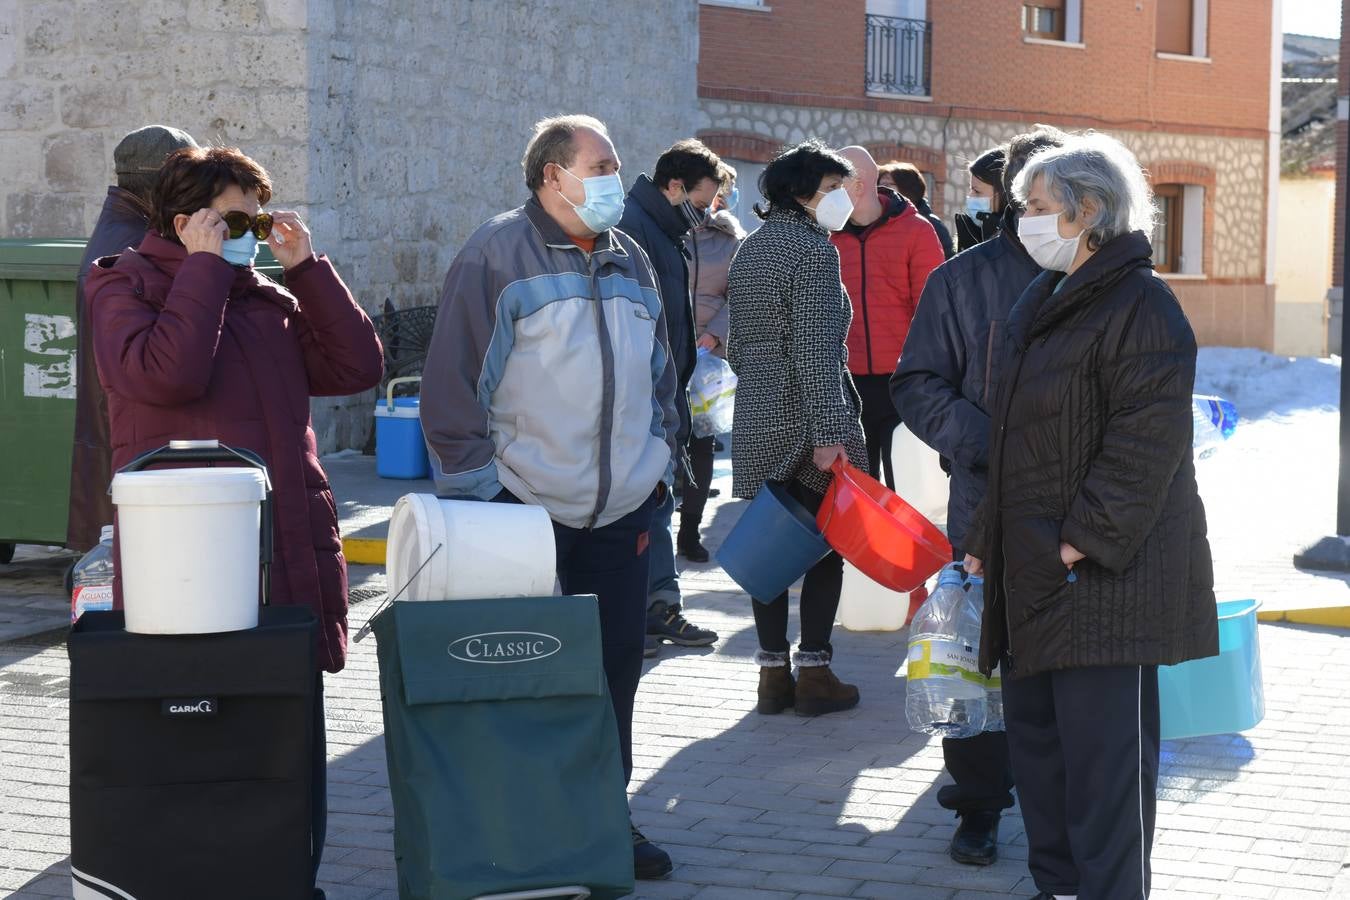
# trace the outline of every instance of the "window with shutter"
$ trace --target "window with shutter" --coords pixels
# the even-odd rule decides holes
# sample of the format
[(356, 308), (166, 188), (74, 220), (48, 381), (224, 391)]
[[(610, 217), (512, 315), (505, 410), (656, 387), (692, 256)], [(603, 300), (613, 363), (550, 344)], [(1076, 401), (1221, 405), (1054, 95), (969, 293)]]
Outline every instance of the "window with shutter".
[(1194, 51), (1194, 31), (1195, 7), (1194, 0), (1157, 0), (1156, 36), (1157, 52), (1181, 55), (1192, 55)]
[(1028, 0), (1023, 6), (1023, 28), (1025, 36), (1048, 40), (1064, 41), (1066, 37), (1066, 19), (1065, 0)]
[(1181, 272), (1181, 262), (1183, 227), (1183, 186), (1176, 184), (1155, 185), (1154, 194), (1159, 212), (1153, 235), (1153, 259), (1156, 271), (1163, 273)]

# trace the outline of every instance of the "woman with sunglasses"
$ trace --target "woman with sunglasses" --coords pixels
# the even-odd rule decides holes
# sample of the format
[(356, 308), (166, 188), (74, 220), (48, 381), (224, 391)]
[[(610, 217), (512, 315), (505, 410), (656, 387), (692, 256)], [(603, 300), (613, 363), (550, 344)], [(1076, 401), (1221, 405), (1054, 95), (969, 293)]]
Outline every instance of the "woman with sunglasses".
[[(333, 497), (319, 459), (309, 413), (309, 397), (351, 395), (377, 386), (383, 374), (383, 351), (373, 327), (327, 259), (312, 252), (310, 233), (295, 211), (261, 212), (273, 193), (270, 178), (262, 167), (236, 149), (193, 147), (171, 154), (160, 169), (152, 196), (150, 229), (137, 247), (97, 261), (87, 277), (98, 374), (107, 394), (114, 469), (174, 439), (211, 439), (257, 452), (268, 464), (274, 492), (274, 560), (271, 570), (273, 604), (309, 605), (318, 619), (317, 661), (320, 669), (335, 673), (344, 667), (347, 630), (347, 579)], [(321, 678), (315, 720), (313, 867), (317, 870), (327, 820)], [(260, 241), (265, 241), (285, 270), (283, 287), (252, 269)]]

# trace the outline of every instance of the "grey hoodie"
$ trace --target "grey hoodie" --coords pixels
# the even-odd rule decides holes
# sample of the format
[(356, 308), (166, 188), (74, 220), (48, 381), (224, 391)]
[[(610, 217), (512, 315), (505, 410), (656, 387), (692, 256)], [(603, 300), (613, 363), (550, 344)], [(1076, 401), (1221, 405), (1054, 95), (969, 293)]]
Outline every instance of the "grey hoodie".
[(635, 510), (670, 472), (677, 418), (674, 405), (675, 375), (670, 358), (662, 304), (648, 260), (633, 240), (615, 228), (598, 236), (590, 256), (574, 244), (534, 197), (524, 206), (496, 217), (479, 228), (459, 251), (447, 275), (422, 381), (421, 415), (439, 496), (490, 500), (504, 488), (524, 502), (544, 507), (556, 523), (575, 528), (604, 526)]

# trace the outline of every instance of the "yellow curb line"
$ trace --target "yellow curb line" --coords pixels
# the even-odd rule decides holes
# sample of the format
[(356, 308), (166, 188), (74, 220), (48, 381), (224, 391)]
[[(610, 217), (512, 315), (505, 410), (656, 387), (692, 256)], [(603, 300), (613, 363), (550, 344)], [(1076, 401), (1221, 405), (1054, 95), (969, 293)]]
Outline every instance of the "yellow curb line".
[(1341, 607), (1333, 607), (1289, 610), (1275, 610), (1258, 612), (1258, 620), (1264, 622), (1280, 622), (1341, 628), (1350, 628), (1350, 605)]
[(384, 565), (386, 561), (387, 540), (383, 538), (344, 538), (342, 543), (344, 556), (349, 564)]

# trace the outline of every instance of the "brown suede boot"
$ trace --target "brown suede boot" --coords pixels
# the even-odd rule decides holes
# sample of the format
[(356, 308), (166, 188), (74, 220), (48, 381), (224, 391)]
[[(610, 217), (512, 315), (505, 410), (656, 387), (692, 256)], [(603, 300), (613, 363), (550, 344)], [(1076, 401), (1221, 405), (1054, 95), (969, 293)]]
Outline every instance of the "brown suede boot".
[(795, 695), (795, 683), (792, 677), (787, 654), (758, 651), (756, 660), (760, 665), (757, 711), (762, 714), (777, 714), (794, 705)]
[(795, 711), (798, 716), (815, 716), (852, 709), (859, 703), (859, 693), (856, 686), (841, 682), (829, 668), (829, 653), (799, 652), (795, 655), (798, 668), (795, 701)]

